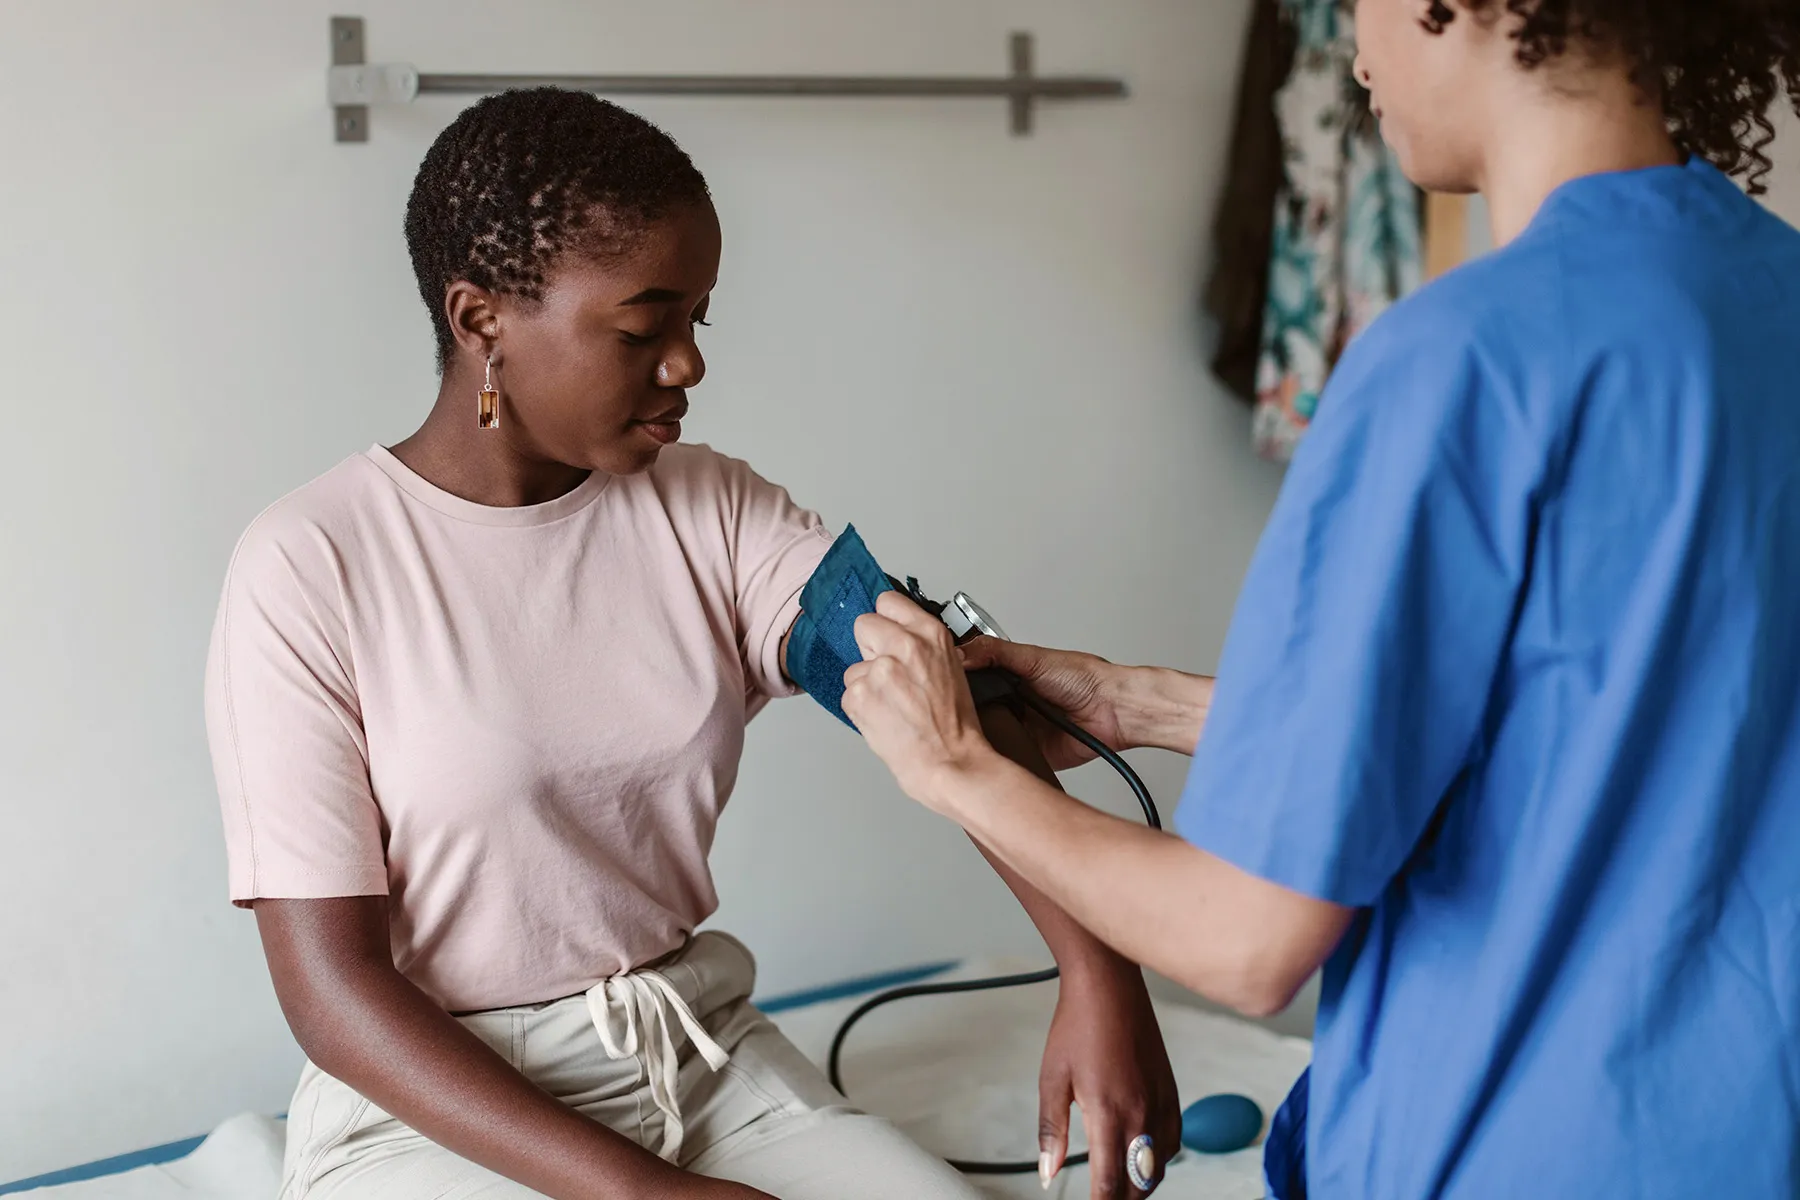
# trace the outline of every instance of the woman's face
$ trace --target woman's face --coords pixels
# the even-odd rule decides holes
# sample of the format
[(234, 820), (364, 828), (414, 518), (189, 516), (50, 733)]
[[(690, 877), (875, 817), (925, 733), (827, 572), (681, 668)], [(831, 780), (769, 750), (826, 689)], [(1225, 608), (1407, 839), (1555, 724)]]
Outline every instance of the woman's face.
[(494, 380), (503, 397), (503, 420), (516, 422), (515, 433), (534, 455), (557, 463), (614, 474), (633, 474), (650, 468), (663, 448), (679, 439), (688, 393), (705, 375), (705, 363), (696, 342), (696, 326), (704, 322), (720, 263), (722, 233), (710, 203), (681, 208), (633, 236), (624, 253), (603, 260), (571, 259), (552, 269), (539, 302), (526, 302), (504, 296), (494, 298), (499, 323)]
[(1485, 13), (1473, 13), (1459, 0), (1446, 0), (1456, 15), (1442, 33), (1431, 33), (1425, 24), (1433, 9), (1432, 0), (1357, 0), (1354, 7), (1358, 79), (1371, 92), (1371, 103), (1383, 135), (1409, 179), (1429, 191), (1464, 192), (1475, 190), (1478, 182), (1483, 82), (1491, 70), (1493, 18)]

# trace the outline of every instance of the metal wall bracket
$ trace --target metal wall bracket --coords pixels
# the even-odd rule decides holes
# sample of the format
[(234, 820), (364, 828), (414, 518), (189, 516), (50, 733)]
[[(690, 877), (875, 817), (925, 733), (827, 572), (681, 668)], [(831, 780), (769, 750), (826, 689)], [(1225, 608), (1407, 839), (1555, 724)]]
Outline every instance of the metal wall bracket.
[[(359, 17), (333, 16), (329, 21), (330, 54), (333, 76), (341, 68), (357, 66), (365, 62), (364, 20)], [(366, 101), (359, 103), (344, 103), (330, 96), (334, 109), (335, 140), (339, 142), (367, 142), (369, 135), (369, 112)], [(328, 91), (336, 91), (328, 85)]]
[(1010, 39), (1011, 78), (1020, 87), (1008, 96), (1013, 136), (1027, 136), (1032, 132), (1035, 96), (1029, 89), (1034, 77), (1034, 37), (1028, 32), (1014, 32)]
[(419, 89), (419, 73), (409, 64), (393, 63), (388, 64), (338, 65), (331, 67), (328, 82), (328, 95), (333, 106), (340, 108), (381, 104), (410, 103), (417, 96)]
[(1037, 103), (1045, 101), (1124, 97), (1128, 91), (1122, 79), (1084, 76), (1040, 76), (1035, 73), (1034, 39), (1028, 32), (1014, 33), (1010, 39), (1010, 74), (996, 77), (810, 76), (666, 76), (632, 75), (589, 76), (422, 73), (409, 63), (367, 63), (362, 17), (331, 17), (331, 64), (326, 95), (336, 114), (336, 139), (341, 142), (368, 141), (371, 106), (411, 102), (421, 93), (486, 94), (514, 88), (554, 86), (609, 95), (905, 97), (954, 97), (1004, 99), (1008, 102), (1011, 132), (1018, 137), (1032, 133)]

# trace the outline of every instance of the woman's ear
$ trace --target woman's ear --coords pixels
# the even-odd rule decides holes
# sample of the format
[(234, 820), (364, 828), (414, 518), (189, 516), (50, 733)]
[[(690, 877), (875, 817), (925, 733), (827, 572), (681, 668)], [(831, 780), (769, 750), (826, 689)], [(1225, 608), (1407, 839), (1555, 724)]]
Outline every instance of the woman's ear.
[(447, 287), (445, 299), (445, 312), (452, 335), (460, 350), (478, 360), (485, 360), (494, 354), (500, 331), (500, 316), (497, 298), (491, 291), (464, 280), (456, 280)]

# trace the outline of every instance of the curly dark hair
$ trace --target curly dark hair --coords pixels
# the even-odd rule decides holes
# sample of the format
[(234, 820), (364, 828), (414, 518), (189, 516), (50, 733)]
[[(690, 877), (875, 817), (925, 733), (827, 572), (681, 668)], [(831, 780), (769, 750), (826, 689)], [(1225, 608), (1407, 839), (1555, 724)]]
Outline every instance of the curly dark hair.
[[(1672, 134), (1682, 152), (1701, 157), (1729, 174), (1747, 177), (1750, 194), (1763, 194), (1772, 162), (1765, 151), (1776, 136), (1771, 117), (1784, 92), (1800, 113), (1800, 3), (1795, 0), (1454, 0), (1460, 6), (1476, 13), (1501, 3), (1514, 19), (1519, 62), (1529, 70), (1565, 54), (1573, 43), (1617, 48), (1634, 65), (1639, 87), (1660, 99)], [(1448, 0), (1432, 0), (1425, 28), (1440, 34), (1458, 14)]]
[(418, 171), (406, 210), (405, 233), (420, 293), (433, 318), (440, 371), (449, 363), (455, 344), (443, 305), (447, 287), (457, 279), (525, 299), (541, 300), (548, 272), (565, 254), (578, 253), (603, 258), (627, 248), (633, 235), (678, 207), (710, 200), (705, 178), (671, 137), (644, 118), (589, 94), (552, 88), (509, 91), (484, 98), (461, 113), (434, 141)]

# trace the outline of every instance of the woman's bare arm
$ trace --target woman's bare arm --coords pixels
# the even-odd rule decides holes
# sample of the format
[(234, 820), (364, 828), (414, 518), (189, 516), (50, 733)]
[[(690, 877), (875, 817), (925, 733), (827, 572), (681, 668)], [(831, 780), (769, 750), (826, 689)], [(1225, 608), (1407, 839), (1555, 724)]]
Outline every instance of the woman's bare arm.
[(686, 1173), (539, 1089), (400, 974), (391, 960), (387, 898), (375, 896), (322, 899), (264, 899), (253, 905), (276, 992), (294, 1035), (312, 1062), (412, 1128), (459, 1155), (547, 1195), (564, 1200), (649, 1195), (698, 1200), (769, 1200), (754, 1189)]

